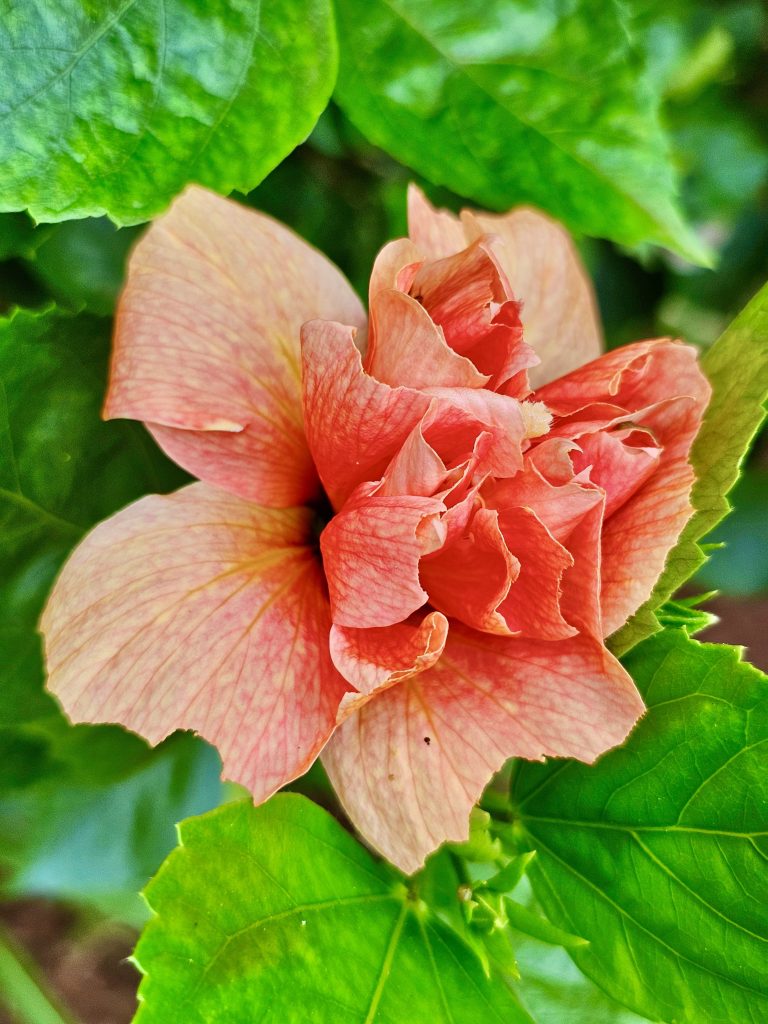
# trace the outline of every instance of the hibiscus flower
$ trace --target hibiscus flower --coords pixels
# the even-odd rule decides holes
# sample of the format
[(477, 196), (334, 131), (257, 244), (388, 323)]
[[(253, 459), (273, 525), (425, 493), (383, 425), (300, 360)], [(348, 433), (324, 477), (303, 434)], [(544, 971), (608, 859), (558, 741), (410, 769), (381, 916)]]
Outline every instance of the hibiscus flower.
[(167, 454), (200, 480), (168, 496), (147, 496), (95, 528), (72, 554), (56, 583), (43, 619), (50, 687), (73, 721), (118, 722), (156, 743), (176, 729), (193, 729), (219, 748), (226, 777), (246, 785), (259, 802), (306, 770), (319, 753), (350, 818), (370, 844), (408, 872), (442, 841), (466, 838), (470, 811), (492, 774), (510, 757), (570, 756), (589, 762), (624, 738), (644, 708), (632, 681), (603, 643), (648, 597), (689, 514), (693, 472), (686, 459), (709, 394), (693, 348), (667, 339), (641, 342), (604, 354), (590, 285), (566, 232), (530, 208), (499, 216), (437, 212), (415, 188), (409, 196), (409, 238), (388, 244), (377, 257), (370, 282), (369, 319), (350, 285), (330, 262), (278, 222), (194, 186), (148, 230), (133, 254), (118, 312), (106, 416), (141, 419)]

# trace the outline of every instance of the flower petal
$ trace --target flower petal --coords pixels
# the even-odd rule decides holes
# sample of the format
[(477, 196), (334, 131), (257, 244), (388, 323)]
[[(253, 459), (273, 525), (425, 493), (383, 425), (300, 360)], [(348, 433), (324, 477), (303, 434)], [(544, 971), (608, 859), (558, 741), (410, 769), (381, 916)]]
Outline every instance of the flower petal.
[(176, 729), (192, 729), (219, 747), (226, 777), (246, 785), (259, 801), (308, 768), (334, 728), (338, 705), (347, 687), (331, 663), (328, 651), (329, 611), (317, 555), (306, 545), (310, 516), (306, 509), (267, 510), (204, 484), (194, 484), (170, 495), (146, 497), (95, 528), (72, 554), (55, 586), (40, 624), (46, 640), (50, 688), (74, 721), (118, 722), (156, 744)]
[[(688, 460), (690, 448), (699, 429), (710, 393), (709, 385), (698, 365), (695, 350), (684, 346), (669, 346), (656, 352), (649, 366), (644, 396), (656, 403), (639, 419), (659, 441), (661, 450), (657, 468), (649, 478), (604, 524), (602, 540), (602, 603), (605, 635), (609, 635), (621, 626), (650, 595), (663, 570), (668, 555), (691, 515), (690, 493), (695, 477)], [(684, 395), (675, 401), (662, 401), (661, 396), (676, 390)]]
[(494, 251), (509, 281), (513, 295), (523, 303), (522, 319), (526, 341), (542, 361), (529, 372), (534, 388), (550, 381), (599, 356), (602, 350), (602, 338), (598, 313), (591, 283), (568, 233), (560, 224), (536, 210), (528, 207), (521, 207), (503, 215), (465, 213), (463, 217), (467, 238), (472, 239), (483, 234), (495, 234), (503, 244), (495, 247)]
[(388, 626), (405, 619), (425, 603), (427, 596), (419, 581), (419, 560), (441, 542), (445, 537), (433, 531), (440, 529), (437, 518), (446, 508), (440, 499), (410, 495), (384, 495), (376, 493), (379, 484), (363, 484), (353, 494), (321, 534), (320, 541), (334, 624), (359, 628)]
[(408, 295), (393, 289), (386, 289), (378, 292), (371, 300), (371, 321), (368, 351), (365, 362), (365, 370), (378, 380), (393, 387), (401, 385), (419, 389), (432, 386), (480, 388), (488, 383), (489, 376), (480, 373), (469, 359), (459, 354), (448, 345), (443, 334), (424, 307)]
[(388, 463), (429, 407), (430, 398), (421, 392), (407, 388), (392, 388), (376, 380), (364, 372), (360, 354), (354, 343), (355, 329), (338, 323), (316, 320), (302, 326), (303, 396), (305, 427), (310, 449), (322, 482), (333, 505), (338, 508), (359, 483), (380, 478)]
[(359, 693), (346, 695), (350, 700), (346, 703), (342, 702), (342, 712), (361, 695), (367, 695), (432, 667), (442, 654), (448, 634), (448, 620), (441, 613), (433, 611), (422, 617), (412, 616), (409, 620), (386, 627), (359, 629), (334, 625), (331, 630), (330, 643), (331, 657), (337, 669)]
[(500, 529), (512, 554), (518, 561), (520, 570), (499, 610), (511, 631), (526, 637), (544, 640), (558, 640), (572, 635), (577, 631), (563, 617), (560, 610), (560, 600), (563, 575), (573, 564), (573, 557), (552, 535), (530, 508), (514, 507), (498, 513)]
[(460, 841), (468, 837), (469, 812), (494, 772), (511, 756), (540, 759), (545, 756), (572, 756), (588, 762), (623, 740), (644, 707), (628, 673), (602, 646), (581, 635), (554, 643), (486, 636), (453, 623), (444, 654), (432, 669), (379, 693), (342, 724), (323, 753), (323, 762), (349, 816), (366, 839), (405, 872), (414, 872), (432, 850), (445, 840)]
[(363, 327), (365, 314), (349, 283), (327, 259), (287, 229), (265, 216), (193, 185), (149, 229), (132, 254), (118, 311), (110, 386), (104, 413), (109, 417), (127, 417), (145, 421), (168, 454), (197, 477), (270, 507), (297, 504), (312, 496), (318, 485), (303, 433), (300, 395), (299, 332), (303, 321), (323, 316)]
[(467, 241), (464, 228), (459, 218), (446, 210), (438, 210), (432, 206), (421, 189), (413, 183), (408, 186), (407, 202), (408, 210), (408, 228), (409, 236), (419, 250), (429, 259), (439, 259), (453, 254), (466, 247)]
[(535, 392), (559, 416), (554, 429), (582, 439), (599, 426), (614, 425), (625, 419), (649, 431), (661, 449), (654, 471), (636, 492), (619, 495), (624, 503), (605, 520), (602, 537), (601, 601), (605, 634), (610, 636), (649, 597), (663, 569), (668, 554), (692, 512), (689, 495), (695, 477), (687, 459), (709, 398), (710, 388), (700, 368), (695, 348), (665, 339), (655, 339), (617, 349)]
[(506, 622), (498, 610), (509, 592), (512, 581), (518, 576), (520, 565), (516, 558), (510, 554), (499, 526), (497, 512), (479, 507), (471, 519), (467, 531), (453, 542), (422, 561), (420, 573), (421, 582), (429, 595), (429, 600), (436, 608), (476, 629), (493, 633), (509, 633)]

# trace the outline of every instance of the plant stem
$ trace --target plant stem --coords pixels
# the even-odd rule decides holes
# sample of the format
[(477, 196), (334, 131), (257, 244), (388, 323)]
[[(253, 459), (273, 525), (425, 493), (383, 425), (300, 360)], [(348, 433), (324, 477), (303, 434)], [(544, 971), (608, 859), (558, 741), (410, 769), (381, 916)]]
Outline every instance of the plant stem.
[(17, 1018), (20, 1024), (77, 1024), (74, 1018), (61, 1008), (55, 996), (50, 993), (39, 975), (38, 970), (27, 955), (5, 931), (0, 928), (0, 990), (3, 999), (11, 1013)]

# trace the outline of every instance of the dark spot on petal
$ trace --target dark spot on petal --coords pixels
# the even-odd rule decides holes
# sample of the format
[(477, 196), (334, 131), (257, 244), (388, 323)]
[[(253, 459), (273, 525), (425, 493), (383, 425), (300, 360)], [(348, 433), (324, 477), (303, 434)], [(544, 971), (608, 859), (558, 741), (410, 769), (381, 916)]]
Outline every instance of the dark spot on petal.
[(431, 743), (431, 739), (429, 736), (425, 736), (424, 739), (424, 743), (429, 746)]

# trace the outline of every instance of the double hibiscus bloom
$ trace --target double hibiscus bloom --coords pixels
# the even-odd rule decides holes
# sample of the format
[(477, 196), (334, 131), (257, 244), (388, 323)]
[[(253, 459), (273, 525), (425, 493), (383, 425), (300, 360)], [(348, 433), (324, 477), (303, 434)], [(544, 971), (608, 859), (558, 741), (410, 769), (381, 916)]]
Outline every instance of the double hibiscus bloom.
[(622, 740), (644, 708), (632, 681), (603, 643), (649, 595), (688, 516), (692, 472), (687, 457), (709, 394), (693, 348), (667, 340), (643, 341), (603, 355), (590, 286), (566, 233), (542, 215), (524, 208), (502, 216), (437, 212), (415, 188), (409, 198), (409, 237), (385, 246), (372, 269), (368, 317), (349, 284), (329, 261), (277, 222), (194, 187), (149, 229), (133, 254), (119, 310), (106, 416), (141, 419), (168, 456), (201, 480), (167, 496), (147, 496), (96, 528), (73, 553), (56, 584), (43, 620), (51, 687), (73, 720), (119, 722), (156, 744), (177, 728), (194, 730), (219, 747), (226, 776), (247, 786), (259, 802), (307, 769), (319, 752), (346, 810), (367, 841), (408, 872), (442, 841), (466, 837), (469, 812), (493, 772), (510, 757), (570, 756), (589, 761)]

